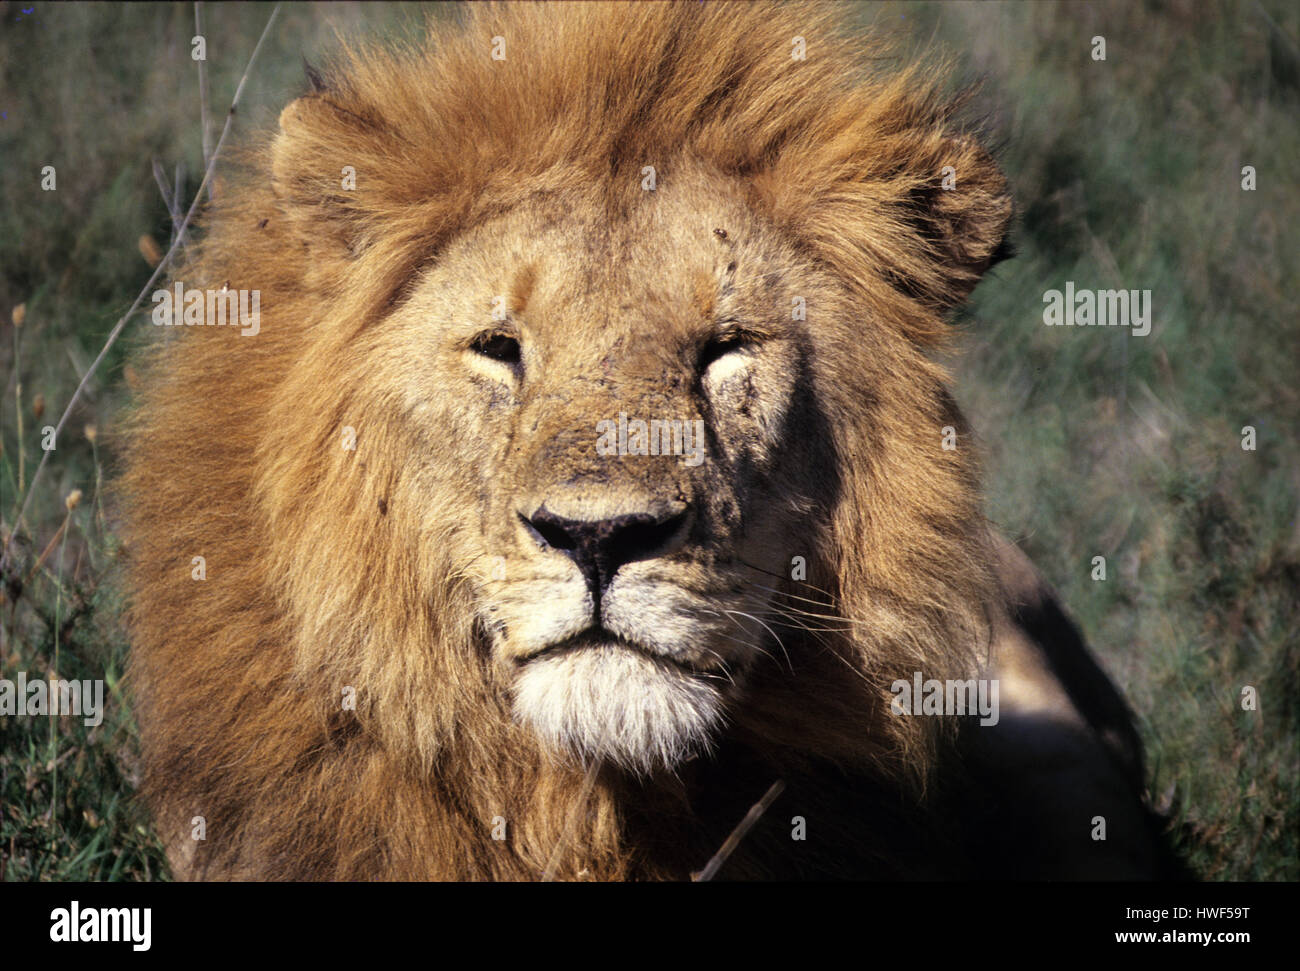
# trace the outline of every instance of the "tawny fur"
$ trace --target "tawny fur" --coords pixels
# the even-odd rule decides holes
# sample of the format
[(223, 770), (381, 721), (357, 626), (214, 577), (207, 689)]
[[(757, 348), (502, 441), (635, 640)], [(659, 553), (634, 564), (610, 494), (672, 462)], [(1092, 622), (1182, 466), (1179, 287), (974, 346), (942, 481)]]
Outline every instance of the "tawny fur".
[[(463, 25), (406, 50), (349, 50), (315, 91), (287, 106), (276, 132), (225, 175), (205, 219), (199, 256), (175, 275), (191, 287), (261, 289), (261, 334), (244, 339), (232, 328), (186, 328), (159, 342), (130, 432), (123, 488), (133, 666), (149, 801), (181, 875), (299, 879), (537, 879), (555, 854), (559, 878), (683, 878), (701, 867), (742, 813), (778, 777), (815, 779), (822, 764), (873, 780), (919, 805), (941, 739), (930, 720), (889, 717), (889, 683), (918, 670), (939, 678), (972, 672), (987, 642), (993, 588), (971, 449), (942, 450), (943, 426), (966, 430), (927, 351), (944, 339), (944, 313), (966, 297), (1002, 242), (1011, 206), (995, 164), (956, 124), (936, 72), (904, 66), (875, 38), (837, 26), (834, 12), (806, 5), (694, 3), (468, 9)], [(796, 645), (792, 667), (757, 670), (714, 758), (650, 781), (602, 770), (584, 811), (578, 806), (584, 767), (552, 758), (512, 716), (510, 696), (483, 652), (469, 567), (442, 554), (455, 540), (444, 510), (476, 506), (477, 494), (420, 494), (412, 484), (412, 449), (383, 390), (390, 360), (374, 353), (373, 331), (406, 299), (412, 279), (473, 228), (551, 193), (589, 192), (610, 224), (651, 204), (640, 183), (647, 164), (665, 185), (689, 168), (732, 185), (768, 231), (826, 282), (807, 303), (845, 310), (817, 317), (812, 379), (840, 483), (811, 541), (808, 579), (850, 623)], [(791, 862), (757, 837), (728, 863), (730, 876), (814, 873), (850, 844), (866, 860), (891, 855), (861, 818), (837, 818), (827, 796), (813, 847)], [(475, 448), (449, 441), (433, 460), (454, 469), (476, 461)], [(359, 429), (356, 451), (339, 447), (344, 425)], [(206, 580), (191, 580), (192, 557), (206, 557)], [(494, 36), (506, 37), (507, 60), (490, 58)], [(192, 817), (206, 819), (206, 841), (191, 840)], [(958, 173), (955, 192), (939, 187), (945, 165)], [(358, 172), (355, 191), (340, 188), (344, 165)], [(356, 712), (339, 703), (346, 685), (356, 688)], [(523, 279), (511, 299), (526, 304), (533, 282)], [(807, 60), (791, 59), (794, 37), (805, 38)], [(707, 285), (695, 303), (713, 312)]]

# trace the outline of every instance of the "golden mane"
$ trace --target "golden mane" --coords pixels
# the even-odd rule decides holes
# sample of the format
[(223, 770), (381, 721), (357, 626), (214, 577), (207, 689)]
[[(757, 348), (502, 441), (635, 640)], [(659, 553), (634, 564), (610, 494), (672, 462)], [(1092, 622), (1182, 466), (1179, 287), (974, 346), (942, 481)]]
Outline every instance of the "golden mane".
[[(889, 683), (917, 671), (939, 678), (970, 671), (984, 638), (991, 583), (971, 449), (941, 450), (942, 428), (966, 429), (925, 349), (943, 339), (943, 313), (966, 297), (1000, 245), (1011, 207), (995, 165), (956, 125), (935, 73), (898, 65), (877, 38), (843, 31), (831, 9), (790, 3), (472, 6), (461, 30), (432, 29), (426, 43), (349, 49), (219, 185), (195, 259), (175, 275), (188, 286), (261, 290), (262, 323), (256, 338), (223, 328), (187, 328), (158, 345), (130, 428), (123, 479), (133, 686), (142, 734), (147, 793), (174, 858), (192, 875), (303, 878), (537, 878), (571, 826), (555, 871), (559, 877), (683, 877), (699, 866), (770, 780), (823, 760), (918, 792), (935, 749), (929, 720), (888, 717)], [(552, 764), (511, 716), (478, 651), (468, 584), (437, 556), (446, 527), (408, 503), (389, 503), (407, 472), (368, 368), (368, 330), (405, 296), (408, 282), (460, 233), (531, 198), (577, 185), (602, 185), (611, 219), (637, 204), (643, 166), (668, 183), (684, 158), (742, 183), (755, 210), (850, 293), (863, 319), (886, 335), (879, 358), (818, 362), (814, 383), (827, 414), (841, 481), (807, 576), (852, 624), (817, 640), (797, 679), (759, 678), (718, 757), (731, 794), (705, 809), (691, 801), (692, 771), (658, 786), (602, 773), (581, 813), (582, 768)], [(732, 862), (736, 875), (785, 872), (759, 849)], [(872, 837), (860, 819), (839, 819), (825, 831), (859, 845)], [(359, 430), (356, 452), (337, 447), (344, 426)], [(192, 816), (206, 819), (206, 842), (190, 840)], [(206, 580), (191, 580), (193, 557), (205, 557)], [(943, 167), (954, 168), (958, 189), (940, 188)], [(341, 710), (340, 696), (355, 687), (356, 711)], [(345, 166), (355, 171), (355, 189), (341, 188)], [(504, 38), (505, 60), (491, 58), (496, 37)], [(499, 816), (507, 838), (490, 838)]]

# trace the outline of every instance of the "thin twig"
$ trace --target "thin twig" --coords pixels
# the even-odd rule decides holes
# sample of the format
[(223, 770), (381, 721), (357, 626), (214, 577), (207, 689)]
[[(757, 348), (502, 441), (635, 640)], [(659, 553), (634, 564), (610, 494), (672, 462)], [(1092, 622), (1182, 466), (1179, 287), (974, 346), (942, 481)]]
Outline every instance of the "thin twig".
[[(129, 309), (114, 326), (103, 347), (74, 392), (55, 429), (56, 441), (82, 393), (124, 328), (170, 263), (180, 243), (179, 237), (172, 244)], [(183, 236), (198, 209), (204, 191), (212, 179), (216, 162), (231, 128), (239, 100), (252, 67), (280, 9), (279, 3), (273, 10), (244, 71), (227, 114), (225, 125), (205, 171), (203, 178), (178, 233)], [(34, 473), (24, 500), (0, 559), (0, 566), (4, 565), (35, 492), (35, 486), (45, 468), (51, 452), (47, 451), (43, 455)]]
[[(73, 508), (69, 505), (59, 532), (62, 536), (59, 548), (56, 573), (58, 580), (56, 590), (54, 638), (54, 661), (50, 676), (51, 695), (53, 694), (54, 680), (59, 676), (60, 656), (60, 632), (62, 624), (61, 612), (63, 588), (62, 581), (62, 569), (67, 537), (67, 528), (72, 519)], [(50, 756), (53, 763), (52, 771), (50, 816), (52, 826), (57, 822), (58, 772), (58, 736), (59, 720), (54, 708), (54, 701), (51, 697), (50, 714)]]
[[(14, 326), (14, 359), (16, 420), (17, 424), (18, 466), (17, 495), (22, 495), (24, 489), (25, 467), (25, 446), (23, 422), (23, 412), (21, 366), (19, 352), (20, 343), (19, 338), (21, 327)], [(17, 527), (17, 520), (15, 520), (15, 530)]]
[(173, 239), (175, 228), (179, 226), (180, 214), (173, 203), (171, 189), (166, 180), (166, 176), (161, 163), (156, 156), (152, 160), (152, 172), (170, 216), (173, 220)]
[(152, 161), (152, 170), (155, 180), (168, 212), (172, 228), (169, 246), (177, 240), (182, 217), (180, 210), (180, 201), (168, 183), (166, 175), (159, 160), (155, 157)]
[[(161, 196), (167, 209), (171, 225), (171, 233), (168, 247), (176, 242), (182, 218), (179, 200), (168, 183), (166, 175), (161, 164), (155, 156), (152, 160), (152, 171)], [(182, 245), (182, 252), (188, 255), (188, 250)]]
[[(204, 39), (204, 58), (197, 62), (198, 66), (201, 107), (202, 145), (204, 168), (209, 165), (212, 157), (209, 114), (209, 89), (206, 56), (206, 39)], [(196, 36), (204, 38), (201, 0), (195, 0), (195, 12)], [(212, 201), (212, 191), (209, 185), (208, 194), (209, 201)]]
[(183, 159), (179, 159), (176, 163), (174, 170), (173, 181), (172, 197), (176, 212), (176, 229), (179, 237), (180, 211), (183, 198), (185, 179), (185, 169)]
[(68, 522), (67, 517), (42, 552), (24, 579), (24, 585), (28, 584), (41, 568), (56, 546), (64, 536)]
[(1297, 45), (1296, 41), (1287, 34), (1282, 29), (1262, 5), (1259, 0), (1255, 0), (1254, 6), (1276, 32), (1287, 44), (1296, 55), (1300, 57), (1300, 45)]
[(783, 791), (785, 787), (785, 780), (777, 779), (757, 804), (753, 806), (702, 870), (694, 876), (694, 882), (705, 882), (712, 879), (757, 821)]

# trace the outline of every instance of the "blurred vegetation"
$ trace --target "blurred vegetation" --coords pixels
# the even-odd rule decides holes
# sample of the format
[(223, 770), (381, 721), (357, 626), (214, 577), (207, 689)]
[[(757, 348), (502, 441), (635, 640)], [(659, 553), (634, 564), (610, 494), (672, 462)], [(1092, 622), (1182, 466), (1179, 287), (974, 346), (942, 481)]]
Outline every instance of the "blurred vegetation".
[[(1104, 665), (1131, 701), (1147, 744), (1152, 798), (1172, 807), (1189, 861), (1206, 879), (1300, 879), (1300, 650), (1300, 528), (1297, 524), (1300, 330), (1296, 298), (1300, 195), (1297, 190), (1300, 7), (1280, 1), (1146, 4), (860, 4), (858, 19), (903, 31), (917, 52), (951, 51), (964, 76), (984, 79), (977, 106), (1017, 197), (1016, 258), (993, 270), (962, 317), (964, 356), (954, 359), (958, 394), (982, 439), (992, 519), (1019, 541), (1063, 596)], [(173, 230), (154, 172), (188, 205), (202, 175), (202, 146), (192, 4), (0, 4), (0, 313), (0, 542), (8, 536), (40, 455), (41, 426), (56, 423), (80, 378), (151, 272), (140, 237), (165, 250)], [(115, 511), (100, 487), (114, 472), (114, 424), (134, 379), (127, 362), (141, 329), (132, 324), (96, 374), (63, 432), (15, 542), (17, 565), (0, 584), (0, 674), (106, 679), (105, 723), (0, 717), (0, 879), (150, 879), (167, 873), (145, 813), (130, 799), (136, 775), (133, 723), (120, 680), (127, 656), (112, 579)], [(407, 31), (422, 11), (386, 4), (285, 5), (248, 80), (234, 134), (273, 124), (280, 106), (304, 88), (302, 57), (317, 62), (334, 47), (333, 33)], [(271, 7), (263, 4), (204, 4), (212, 143)], [(1070, 281), (1087, 288), (1151, 289), (1155, 306), (1153, 332), (1043, 327), (1041, 295)], [(1260, 711), (1240, 711), (1242, 685), (1259, 689)], [(39, 190), (41, 166), (57, 167), (57, 192)], [(1256, 167), (1258, 190), (1241, 191), (1241, 166)], [(1091, 580), (1093, 556), (1107, 557), (1107, 580)], [(1257, 428), (1257, 450), (1242, 451), (1242, 426)], [(1106, 37), (1106, 61), (1090, 58), (1095, 35)], [(64, 499), (77, 488), (83, 501), (69, 512)]]
[[(1017, 257), (997, 267), (969, 307), (958, 394), (983, 441), (991, 517), (1021, 543), (1062, 595), (1093, 648), (1138, 715), (1148, 752), (1150, 788), (1156, 803), (1172, 801), (1186, 855), (1206, 879), (1260, 880), (1300, 878), (1300, 556), (1297, 368), (1300, 364), (1300, 191), (1293, 163), (1300, 153), (1299, 9), (1294, 4), (1153, 2), (1140, 4), (933, 4), (908, 12), (966, 59), (969, 73), (984, 80), (980, 104), (1018, 203)], [(1057, 328), (1042, 325), (1042, 293), (1069, 280), (1081, 288), (1150, 289), (1154, 306), (1152, 333), (1134, 338), (1122, 328)], [(1258, 689), (1260, 711), (1241, 711), (1244, 685)], [(1107, 580), (1092, 580), (1092, 557), (1106, 557)], [(1243, 192), (1241, 169), (1256, 169), (1257, 190)], [(1106, 37), (1106, 61), (1091, 59), (1094, 36)], [(1256, 428), (1257, 450), (1242, 450), (1242, 428)]]

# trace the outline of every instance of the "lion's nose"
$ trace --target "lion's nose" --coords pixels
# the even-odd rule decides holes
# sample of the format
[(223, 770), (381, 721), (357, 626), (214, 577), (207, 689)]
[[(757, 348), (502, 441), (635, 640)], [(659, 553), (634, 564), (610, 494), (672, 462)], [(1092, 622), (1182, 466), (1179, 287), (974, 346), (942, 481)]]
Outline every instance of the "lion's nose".
[(597, 603), (619, 569), (627, 563), (666, 554), (672, 541), (681, 533), (689, 515), (689, 509), (657, 515), (652, 513), (634, 513), (598, 520), (574, 520), (554, 514), (543, 505), (530, 516), (519, 515), (525, 526), (542, 545), (563, 552), (580, 568)]

